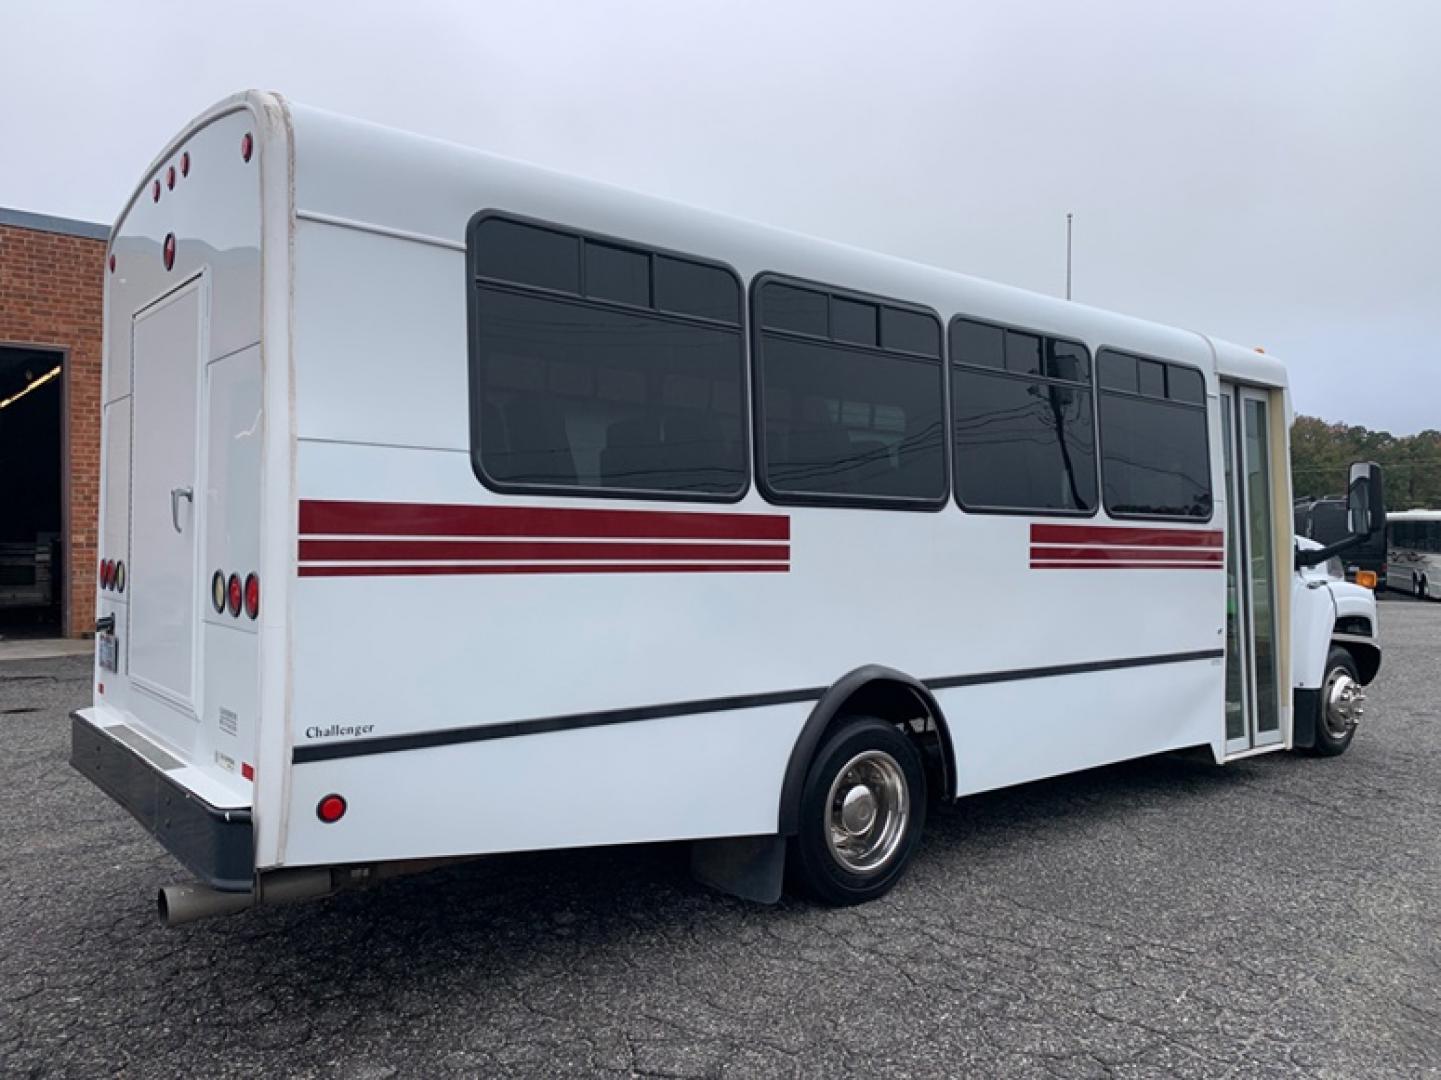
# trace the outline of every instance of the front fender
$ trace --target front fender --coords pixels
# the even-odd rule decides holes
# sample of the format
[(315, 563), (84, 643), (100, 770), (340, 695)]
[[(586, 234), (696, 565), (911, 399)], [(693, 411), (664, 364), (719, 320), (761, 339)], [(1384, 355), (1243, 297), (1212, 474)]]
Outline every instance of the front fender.
[(1324, 580), (1297, 574), (1292, 577), (1292, 615), (1291, 664), (1293, 688), (1301, 690), (1319, 690), (1325, 677), (1324, 668), (1336, 619), (1336, 608), (1332, 590)]

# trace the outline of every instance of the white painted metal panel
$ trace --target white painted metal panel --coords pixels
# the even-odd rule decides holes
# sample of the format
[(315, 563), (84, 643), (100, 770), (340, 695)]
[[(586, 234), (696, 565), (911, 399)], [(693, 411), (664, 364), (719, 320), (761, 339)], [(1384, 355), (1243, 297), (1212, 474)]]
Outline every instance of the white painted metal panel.
[(130, 675), (134, 681), (185, 710), (194, 712), (196, 589), (199, 519), (194, 495), (197, 476), (197, 390), (204, 348), (206, 298), (203, 277), (197, 277), (134, 319), (134, 415)]

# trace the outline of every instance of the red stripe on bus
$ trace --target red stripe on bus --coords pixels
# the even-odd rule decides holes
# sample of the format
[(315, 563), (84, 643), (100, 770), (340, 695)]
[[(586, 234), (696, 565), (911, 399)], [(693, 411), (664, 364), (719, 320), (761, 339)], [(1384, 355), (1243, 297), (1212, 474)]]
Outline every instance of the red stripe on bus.
[(317, 500), (300, 501), (300, 532), (307, 534), (357, 535), (603, 538), (724, 540), (790, 540), (789, 516), (700, 512), (395, 503)]
[(1224, 534), (1217, 530), (1209, 530), (1039, 524), (1032, 524), (1030, 533), (1031, 543), (1086, 544), (1157, 547), (1191, 547), (1220, 548), (1224, 546)]
[(1223, 563), (1224, 553), (1221, 549), (1168, 550), (1159, 548), (1125, 547), (1044, 546), (1032, 544), (1031, 559), (1067, 560), (1107, 562), (1142, 561), (1157, 561)]
[(300, 540), (298, 557), (303, 561), (390, 561), (401, 560), (572, 561), (576, 560), (707, 561), (712, 560), (787, 561), (790, 549), (788, 544), (654, 543), (563, 541), (526, 542), (519, 541), (382, 540)]
[(1186, 570), (1220, 569), (1224, 564), (1220, 562), (1190, 563), (1158, 562), (1123, 562), (1079, 561), (1049, 561), (1033, 559), (1030, 564), (1030, 569), (1084, 569), (1101, 570), (1124, 569), (1163, 569)]
[(680, 573), (734, 572), (739, 573), (774, 572), (789, 572), (789, 563), (763, 562), (745, 564), (689, 563), (588, 564), (545, 563), (522, 565), (492, 564), (408, 565), (399, 564), (301, 565), (297, 573), (303, 577), (474, 575), (547, 574)]

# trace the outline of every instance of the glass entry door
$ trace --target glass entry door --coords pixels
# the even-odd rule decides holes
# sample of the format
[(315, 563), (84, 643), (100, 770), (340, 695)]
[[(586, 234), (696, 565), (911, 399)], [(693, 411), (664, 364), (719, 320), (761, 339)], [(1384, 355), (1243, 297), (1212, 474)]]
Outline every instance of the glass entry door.
[(1277, 603), (1278, 589), (1287, 578), (1284, 567), (1276, 567), (1269, 395), (1263, 391), (1221, 383), (1222, 434), (1227, 510), (1226, 596), (1226, 752), (1236, 753), (1281, 742), (1280, 721), (1281, 689)]

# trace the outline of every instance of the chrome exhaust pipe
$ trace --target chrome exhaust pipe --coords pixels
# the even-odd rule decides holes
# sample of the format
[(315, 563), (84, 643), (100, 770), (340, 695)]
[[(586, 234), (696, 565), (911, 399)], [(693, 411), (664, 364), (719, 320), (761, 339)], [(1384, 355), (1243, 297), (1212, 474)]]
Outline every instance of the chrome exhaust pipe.
[(232, 892), (217, 890), (201, 883), (187, 883), (166, 886), (159, 889), (157, 896), (157, 910), (161, 923), (169, 928), (214, 916), (234, 914), (252, 907), (256, 901), (254, 892)]
[(321, 898), (335, 892), (336, 884), (330, 868), (283, 870), (261, 875), (250, 891), (222, 891), (200, 883), (175, 884), (161, 888), (157, 895), (157, 911), (163, 926), (174, 927), (207, 918), (235, 914), (261, 904), (289, 903)]

